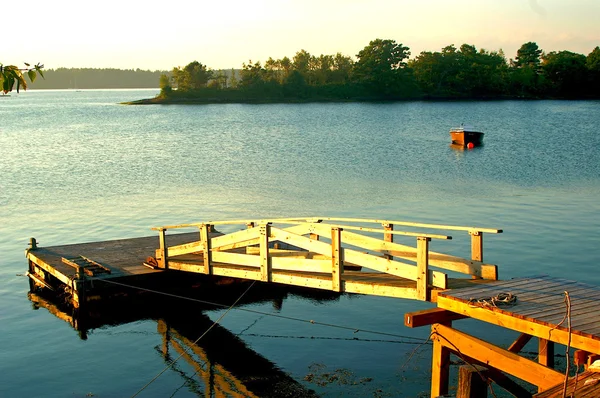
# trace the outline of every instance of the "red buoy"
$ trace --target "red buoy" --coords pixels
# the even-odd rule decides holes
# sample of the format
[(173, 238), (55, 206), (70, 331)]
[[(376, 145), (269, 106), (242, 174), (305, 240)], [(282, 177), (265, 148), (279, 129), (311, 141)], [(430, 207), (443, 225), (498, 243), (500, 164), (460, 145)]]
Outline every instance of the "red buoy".
[(474, 147), (474, 146), (473, 142), (469, 142), (467, 145), (468, 150), (469, 149), (473, 149)]

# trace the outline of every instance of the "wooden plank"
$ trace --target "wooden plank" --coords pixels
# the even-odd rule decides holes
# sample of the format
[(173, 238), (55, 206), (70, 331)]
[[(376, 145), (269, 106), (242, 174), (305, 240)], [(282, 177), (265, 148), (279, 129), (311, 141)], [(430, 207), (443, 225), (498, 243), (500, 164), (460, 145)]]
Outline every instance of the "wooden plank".
[(542, 389), (549, 389), (564, 379), (564, 375), (528, 359), (484, 341), (459, 331), (440, 324), (434, 324), (432, 327), (432, 340), (438, 342), (463, 358), (467, 357), (488, 365), (503, 372), (508, 373), (531, 384), (536, 385)]
[(259, 241), (252, 241), (259, 238), (259, 229), (255, 227), (256, 228), (246, 229), (238, 231), (224, 235), (212, 238), (211, 245), (214, 250), (228, 250), (241, 247), (245, 247), (249, 244), (257, 244)]
[(466, 318), (466, 316), (442, 309), (438, 308), (432, 308), (413, 312), (405, 313), (404, 320), (404, 324), (406, 327), (413, 328), (429, 325), (436, 323), (446, 324), (455, 320), (464, 319)]
[(429, 275), (428, 268), (429, 264), (428, 257), (429, 243), (430, 239), (428, 238), (419, 237), (417, 240), (417, 296), (419, 300), (426, 301), (430, 298), (428, 293), (429, 287)]
[(272, 269), (277, 270), (304, 272), (327, 274), (331, 274), (332, 260), (328, 259), (309, 259), (285, 257), (271, 257), (271, 265)]
[(391, 220), (369, 219), (356, 218), (322, 217), (308, 217), (306, 218), (287, 218), (284, 220), (304, 220), (309, 221), (317, 219), (324, 221), (335, 221), (359, 223), (390, 224), (394, 224), (413, 227), (420, 227), (434, 229), (468, 231), (472, 230), (490, 233), (502, 233), (503, 229), (482, 228), (478, 227), (464, 226), (444, 225), (438, 224), (421, 223)]
[(203, 246), (201, 241), (197, 241), (193, 242), (180, 245), (172, 246), (168, 247), (168, 255), (171, 257), (192, 253), (198, 252), (203, 250)]
[(222, 252), (212, 252), (212, 258), (213, 262), (217, 263), (232, 264), (230, 265), (253, 267), (260, 268), (260, 264), (261, 260), (258, 255), (249, 255), (240, 253)]
[(514, 330), (518, 332), (532, 335), (539, 338), (545, 338), (560, 344), (567, 345), (570, 338), (572, 347), (585, 350), (589, 352), (600, 352), (600, 337), (596, 337), (582, 336), (572, 332), (570, 336), (566, 328), (555, 325), (538, 322), (532, 319), (522, 319), (514, 316), (510, 313), (497, 308), (485, 307), (487, 308), (474, 307), (465, 302), (461, 302), (451, 299), (440, 294), (437, 298), (438, 307), (477, 319), (493, 324)]

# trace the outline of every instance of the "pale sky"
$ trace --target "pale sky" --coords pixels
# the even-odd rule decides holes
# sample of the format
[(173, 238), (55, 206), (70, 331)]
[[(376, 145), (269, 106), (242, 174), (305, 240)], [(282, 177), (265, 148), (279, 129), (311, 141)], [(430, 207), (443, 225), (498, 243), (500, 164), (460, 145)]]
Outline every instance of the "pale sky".
[(165, 70), (197, 60), (212, 69), (239, 68), (250, 60), (263, 62), (270, 58), (293, 57), (301, 48), (313, 55), (341, 53), (352, 58), (373, 39), (391, 39), (410, 48), (412, 59), (422, 51), (438, 51), (451, 43), (458, 47), (465, 42), (493, 52), (503, 48), (507, 59), (515, 57), (517, 49), (525, 42), (534, 41), (545, 52), (566, 50), (587, 55), (600, 43), (600, 0), (210, 0), (187, 0), (160, 2), (149, 0), (106, 0), (95, 2), (64, 0), (31, 0), (14, 3), (15, 12), (3, 13), (0, 61), (4, 65), (42, 62), (47, 69), (78, 67)]

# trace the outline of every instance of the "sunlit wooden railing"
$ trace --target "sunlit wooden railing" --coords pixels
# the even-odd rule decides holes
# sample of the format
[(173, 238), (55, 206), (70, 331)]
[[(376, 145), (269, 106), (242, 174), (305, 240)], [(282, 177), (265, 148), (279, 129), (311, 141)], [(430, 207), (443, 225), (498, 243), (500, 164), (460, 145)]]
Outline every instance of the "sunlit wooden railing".
[[(159, 231), (160, 245), (156, 252), (156, 260), (160, 267), (217, 275), (329, 289), (341, 292), (345, 291), (343, 276), (345, 270), (362, 268), (388, 274), (416, 282), (416, 298), (427, 300), (430, 288), (447, 289), (449, 275), (434, 268), (470, 275), (472, 278), (497, 279), (497, 266), (483, 263), (483, 233), (502, 233), (500, 229), (495, 229), (354, 218), (299, 217), (264, 220), (247, 220), (217, 221), (157, 227), (152, 229)], [(396, 230), (397, 226), (435, 230), (465, 231), (471, 235), (471, 259), (430, 251), (431, 240), (451, 240), (451, 236), (439, 234)], [(200, 240), (189, 243), (168, 247), (166, 243), (166, 231), (197, 227)], [(244, 229), (226, 234), (214, 233), (216, 226), (241, 225)], [(415, 238), (415, 246), (394, 242), (394, 237)]]

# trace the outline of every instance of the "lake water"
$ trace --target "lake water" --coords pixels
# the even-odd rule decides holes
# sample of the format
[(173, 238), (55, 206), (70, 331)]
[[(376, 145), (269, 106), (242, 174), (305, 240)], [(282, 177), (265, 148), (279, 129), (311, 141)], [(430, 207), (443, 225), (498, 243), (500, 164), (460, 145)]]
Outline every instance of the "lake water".
[[(485, 261), (498, 264), (501, 279), (545, 273), (600, 285), (600, 134), (600, 101), (557, 101), (421, 102), (365, 104), (327, 104), (124, 106), (118, 102), (155, 96), (156, 90), (106, 91), (30, 91), (0, 99), (0, 375), (0, 397), (97, 397), (132, 396), (165, 368), (159, 320), (132, 312), (128, 320), (91, 329), (84, 341), (71, 326), (29, 300), (24, 253), (29, 237), (36, 237), (42, 246), (152, 235), (151, 226), (214, 220), (303, 216), (360, 217), (500, 228), (505, 233), (485, 236)], [(277, 305), (267, 300), (243, 306), (256, 312), (233, 310), (221, 319), (223, 341), (245, 347), (231, 354), (230, 373), (247, 361), (266, 361), (275, 375), (326, 397), (359, 397), (428, 396), (431, 346), (419, 344), (428, 337), (428, 328), (411, 330), (403, 327), (403, 313), (432, 306), (426, 303), (377, 297), (351, 296), (322, 300), (289, 293)], [(209, 396), (212, 391), (195, 376), (196, 369), (182, 359), (141, 392), (140, 396)], [(464, 121), (485, 130), (484, 146), (463, 152), (449, 147), (449, 128)], [(183, 317), (166, 308), (193, 340), (224, 313), (223, 309), (201, 312), (188, 305)], [(470, 320), (455, 323), (502, 346), (516, 336)], [(432, 241), (432, 251), (447, 246), (468, 257), (469, 235), (455, 234), (452, 243)], [(317, 323), (348, 326), (345, 330)], [(355, 328), (383, 333), (354, 332)]]

